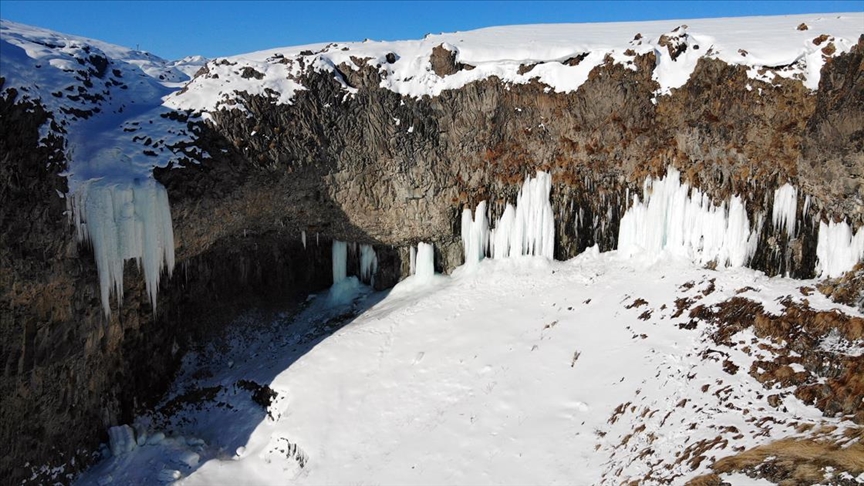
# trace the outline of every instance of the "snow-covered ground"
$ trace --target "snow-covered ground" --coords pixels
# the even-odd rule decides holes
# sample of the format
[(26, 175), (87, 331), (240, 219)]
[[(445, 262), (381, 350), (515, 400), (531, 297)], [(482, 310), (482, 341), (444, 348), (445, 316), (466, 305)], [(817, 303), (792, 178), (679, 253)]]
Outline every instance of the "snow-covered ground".
[[(296, 91), (305, 89), (299, 77), (310, 66), (316, 70), (336, 73), (336, 66), (357, 70), (360, 59), (377, 68), (382, 75), (381, 87), (412, 97), (435, 96), (446, 90), (457, 89), (471, 82), (495, 76), (503, 82), (521, 84), (535, 79), (557, 92), (574, 92), (586, 81), (591, 70), (609, 60), (636, 70), (635, 55), (652, 53), (658, 58), (653, 74), (659, 85), (658, 95), (667, 94), (685, 84), (702, 57), (718, 59), (730, 64), (748, 66), (748, 77), (771, 83), (775, 77), (798, 79), (810, 90), (818, 88), (820, 70), (826, 59), (848, 51), (864, 32), (864, 14), (855, 12), (839, 14), (813, 14), (786, 16), (674, 20), (642, 22), (526, 25), (494, 27), (470, 31), (427, 35), (424, 39), (389, 42), (370, 41), (321, 44), (279, 48), (214, 60), (207, 64), (209, 73), (194, 80), (185, 91), (166, 98), (169, 106), (206, 112), (226, 108), (243, 108), (234, 94), (238, 91), (269, 96), (277, 103), (290, 103)], [(456, 54), (456, 62), (473, 67), (442, 78), (434, 72), (429, 60), (433, 50), (438, 45)], [(257, 76), (248, 76), (248, 69), (253, 69)], [(346, 95), (354, 90), (346, 86)], [(797, 30), (803, 23), (808, 29)]]
[[(705, 471), (714, 459), (779, 438), (799, 435), (795, 427), (805, 423), (838, 425), (838, 434), (852, 423), (826, 417), (790, 394), (774, 409), (765, 396), (790, 390), (767, 390), (746, 372), (754, 360), (771, 354), (749, 330), (734, 335), (741, 347), (721, 348), (707, 337), (714, 326), (700, 321), (693, 330), (687, 310), (676, 316), (676, 299), (687, 298), (709, 307), (737, 295), (760, 303), (770, 312), (780, 312), (779, 297), (804, 300), (800, 287), (813, 283), (766, 276), (746, 268), (709, 270), (671, 256), (659, 260), (590, 251), (566, 263), (528, 256), (484, 261), (457, 269), (452, 276), (410, 277), (386, 294), (363, 293), (353, 305), (358, 315), (341, 328), (347, 307), (326, 311), (327, 295), (318, 296), (296, 319), (248, 317), (235, 324), (236, 334), (186, 358), (183, 372), (165, 402), (167, 416), (157, 413), (138, 419), (145, 440), (158, 432), (169, 437), (105, 460), (81, 477), (80, 484), (146, 484), (177, 479), (184, 485), (241, 484), (596, 484), (673, 479), (676, 485)], [(269, 386), (277, 395), (266, 411), (254, 403), (242, 380)], [(815, 293), (806, 298), (812, 308), (856, 313)], [(706, 448), (703, 461), (683, 453), (717, 438), (723, 439)], [(750, 355), (741, 349), (744, 343), (757, 350)], [(741, 369), (732, 375), (726, 359)]]

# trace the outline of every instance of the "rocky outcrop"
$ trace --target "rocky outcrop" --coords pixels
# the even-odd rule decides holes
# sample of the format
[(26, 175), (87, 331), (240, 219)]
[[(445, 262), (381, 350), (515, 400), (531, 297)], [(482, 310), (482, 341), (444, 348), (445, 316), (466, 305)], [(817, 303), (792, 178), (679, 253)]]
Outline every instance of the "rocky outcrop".
[[(687, 181), (719, 202), (736, 193), (746, 201), (750, 219), (760, 232), (760, 246), (750, 265), (770, 274), (814, 275), (816, 236), (820, 215), (845, 215), (861, 223), (858, 171), (862, 152), (853, 133), (861, 108), (860, 52), (864, 49), (864, 39), (852, 52), (833, 59), (825, 67), (824, 88), (812, 95), (797, 81), (777, 77), (770, 83), (748, 78), (747, 68), (701, 57), (689, 82), (669, 96), (655, 97), (656, 83), (652, 80), (653, 54), (634, 56), (635, 72), (610, 60), (593, 70), (586, 83), (573, 93), (553, 93), (539, 82), (513, 86), (492, 78), (432, 97), (408, 98), (379, 87), (381, 72), (365, 60), (339, 70), (344, 81), (359, 91), (346, 98), (342, 84), (326, 72), (307, 72), (301, 81), (308, 89), (296, 93), (293, 105), (277, 105), (267, 98), (239, 93), (243, 110), (218, 111), (200, 140), (202, 148), (216, 155), (212, 161), (157, 175), (170, 189), (205, 184), (231, 191), (253, 190), (219, 182), (219, 170), (244, 170), (260, 181), (248, 185), (290, 195), (291, 213), (258, 205), (244, 215), (232, 210), (238, 222), (260, 221), (265, 228), (280, 212), (281, 223), (298, 231), (328, 225), (324, 232), (334, 238), (403, 246), (421, 240), (435, 242), (443, 254), (445, 270), (462, 263), (454, 245), (458, 237), (457, 218), (463, 207), (488, 199), (490, 220), (496, 218), (514, 198), (524, 177), (539, 169), (553, 173), (553, 203), (556, 213), (556, 257), (566, 259), (597, 243), (603, 251), (616, 248), (619, 217), (629, 205), (627, 194), (640, 194), (645, 176), (661, 176), (668, 165), (679, 168)], [(798, 236), (790, 240), (772, 225), (773, 191), (787, 181), (806, 189), (798, 194)], [(809, 157), (818, 151), (820, 161), (830, 156), (835, 164), (812, 164), (832, 173), (814, 177)], [(818, 134), (836, 124), (828, 116), (844, 121), (833, 138)], [(174, 199), (180, 225), (188, 213), (184, 201)], [(804, 215), (806, 195), (812, 199)]]

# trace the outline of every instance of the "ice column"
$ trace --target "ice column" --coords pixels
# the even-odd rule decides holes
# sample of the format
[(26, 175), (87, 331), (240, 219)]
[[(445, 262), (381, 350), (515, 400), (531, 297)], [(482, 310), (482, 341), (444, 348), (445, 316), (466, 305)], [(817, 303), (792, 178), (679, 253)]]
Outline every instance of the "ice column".
[(638, 196), (634, 196), (634, 205), (621, 217), (619, 233), (619, 251), (626, 256), (642, 252), (655, 255), (665, 251), (704, 264), (714, 261), (723, 266), (739, 267), (747, 264), (754, 253), (758, 238), (751, 230), (745, 206), (739, 196), (733, 196), (729, 202), (715, 206), (707, 195), (680, 182), (680, 174), (675, 168), (669, 168), (667, 176), (659, 180), (647, 179), (644, 185), (645, 202), (640, 202)]
[(174, 267), (174, 238), (169, 204), (166, 189), (153, 178), (128, 182), (93, 180), (82, 184), (75, 189), (70, 201), (78, 242), (89, 242), (92, 246), (99, 276), (102, 306), (106, 316), (110, 314), (110, 295), (112, 290), (119, 303), (123, 297), (123, 271), (125, 260), (135, 259), (144, 273), (146, 288), (154, 313), (159, 284), (163, 269), (170, 275)]
[(854, 235), (850, 226), (845, 222), (836, 223), (832, 221), (827, 224), (820, 222), (817, 244), (817, 254), (816, 273), (822, 277), (837, 277), (850, 270), (860, 261), (864, 260), (864, 227), (860, 228)]
[(470, 209), (465, 208), (462, 215), (462, 222), (461, 226), (463, 247), (466, 265), (482, 260), (485, 256), (489, 241), (489, 236), (488, 221), (486, 215), (486, 201), (478, 203), (473, 220)]
[(360, 275), (362, 282), (371, 283), (378, 266), (377, 256), (372, 245), (360, 244)]
[(333, 284), (337, 284), (343, 281), (347, 278), (347, 244), (341, 241), (333, 240), (332, 247), (332, 262)]
[(797, 188), (787, 183), (775, 190), (773, 206), (772, 221), (775, 230), (781, 231), (785, 228), (788, 238), (791, 239), (795, 237), (797, 209)]
[(492, 230), (488, 229), (485, 201), (478, 204), (473, 220), (469, 209), (463, 210), (462, 223), (462, 236), (465, 253), (466, 263), (479, 261), (488, 253), (495, 258), (503, 258), (520, 255), (532, 255), (543, 256), (551, 259), (554, 255), (554, 215), (549, 198), (551, 191), (551, 175), (538, 170), (536, 177), (526, 179), (518, 195), (515, 207), (508, 204)]
[(416, 258), (416, 271), (415, 276), (422, 280), (430, 279), (434, 274), (434, 248), (432, 244), (420, 242), (417, 247)]

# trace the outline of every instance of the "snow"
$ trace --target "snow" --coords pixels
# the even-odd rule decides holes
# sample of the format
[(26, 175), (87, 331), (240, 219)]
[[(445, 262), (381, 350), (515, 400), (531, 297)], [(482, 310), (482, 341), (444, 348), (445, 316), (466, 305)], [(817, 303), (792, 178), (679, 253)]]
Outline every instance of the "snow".
[(827, 223), (820, 221), (816, 253), (817, 257), (816, 268), (816, 273), (822, 277), (832, 278), (837, 277), (850, 270), (859, 262), (864, 260), (864, 227), (860, 228), (853, 234), (852, 229), (846, 221), (838, 222), (831, 221)]
[[(437, 96), (446, 90), (458, 89), (469, 83), (495, 77), (504, 83), (523, 84), (536, 80), (557, 92), (574, 92), (587, 80), (590, 72), (608, 59), (629, 69), (636, 69), (632, 54), (654, 54), (658, 59), (652, 76), (659, 84), (658, 95), (667, 94), (686, 83), (700, 58), (718, 59), (730, 64), (747, 66), (749, 76), (771, 83), (775, 76), (800, 80), (810, 90), (818, 88), (820, 70), (826, 58), (848, 51), (864, 31), (864, 12), (828, 15), (812, 14), (785, 16), (673, 20), (643, 22), (525, 25), (486, 28), (472, 31), (428, 35), (421, 40), (333, 43), (271, 49), (209, 62), (211, 73), (195, 78), (186, 92), (173, 94), (166, 102), (172, 107), (206, 112), (237, 106), (237, 92), (266, 95), (276, 103), (290, 103), (297, 91), (306, 89), (298, 79), (303, 69), (329, 72), (341, 83), (349, 97), (354, 91), (335, 70), (338, 65), (342, 69), (360, 69), (351, 58), (364, 60), (381, 72), (381, 87), (409, 97)], [(442, 78), (433, 72), (429, 60), (433, 47), (442, 46), (456, 55), (456, 62), (474, 67)], [(674, 59), (664, 43), (686, 46), (686, 50)], [(243, 69), (248, 67), (261, 74), (262, 79), (242, 78)], [(837, 50), (829, 56), (821, 51), (830, 41)], [(821, 34), (828, 34), (830, 39), (818, 45), (812, 40)], [(522, 65), (535, 65), (530, 71), (519, 73)], [(806, 23), (810, 30), (798, 31), (797, 25)], [(395, 54), (395, 62), (387, 63), (387, 54)], [(582, 56), (579, 62), (564, 62)]]
[[(679, 484), (705, 473), (711, 461), (757, 445), (799, 435), (798, 424), (837, 426), (836, 437), (855, 424), (823, 415), (782, 389), (786, 411), (768, 406), (766, 389), (746, 372), (730, 374), (716, 357), (718, 346), (709, 337), (717, 328), (700, 321), (695, 329), (682, 329), (690, 316), (673, 317), (677, 298), (693, 299), (709, 307), (739, 295), (768, 307), (786, 296), (801, 303), (799, 287), (813, 283), (772, 277), (744, 268), (708, 270), (670, 254), (659, 260), (599, 252), (595, 249), (565, 263), (538, 257), (486, 259), (421, 287), (408, 278), (386, 294), (369, 294), (332, 311), (318, 298), (296, 318), (249, 318), (236, 326), (239, 337), (190, 355), (168, 399), (192, 390), (222, 385), (216, 400), (191, 406), (154, 428), (171, 433), (162, 446), (140, 447), (119, 458), (108, 458), (83, 476), (78, 484), (92, 484), (108, 476), (130, 484), (149, 484), (167, 469), (182, 472), (179, 485), (220, 484), (616, 484), (641, 480), (650, 472), (656, 480)], [(231, 385), (241, 379), (269, 385), (279, 396), (264, 410)], [(705, 460), (693, 467), (681, 458), (688, 446), (720, 436), (727, 442), (708, 448)], [(352, 304), (358, 313), (342, 327), (307, 327), (307, 318), (328, 323)], [(720, 347), (734, 364), (747, 371), (757, 358), (736, 347)], [(766, 355), (774, 348), (747, 329), (733, 338)], [(812, 308), (856, 313), (816, 293), (806, 297)], [(430, 247), (418, 247), (418, 268), (424, 266)], [(198, 465), (183, 462), (188, 450), (199, 455)], [(201, 437), (204, 442), (194, 446), (180, 437)]]
[(634, 195), (634, 203), (621, 218), (618, 243), (621, 254), (632, 256), (641, 253), (657, 256), (665, 252), (690, 259), (702, 265), (715, 261), (720, 266), (739, 267), (747, 264), (755, 251), (758, 235), (750, 230), (750, 225), (745, 206), (738, 195), (716, 207), (706, 194), (680, 181), (680, 172), (671, 166), (666, 176), (656, 181), (649, 177), (644, 184), (645, 202), (640, 202), (639, 197)]
[(90, 180), (80, 185), (69, 200), (71, 207), (70, 216), (74, 222), (78, 241), (88, 243), (92, 246), (99, 277), (102, 307), (106, 316), (110, 314), (110, 293), (114, 293), (119, 305), (123, 297), (123, 269), (127, 260), (134, 259), (144, 274), (147, 293), (155, 313), (158, 290), (163, 271), (170, 275), (175, 263), (173, 230), (167, 193), (164, 187), (153, 179), (132, 181)]
[(776, 230), (781, 231), (785, 228), (788, 238), (791, 239), (795, 237), (797, 210), (797, 188), (787, 183), (775, 190), (774, 196), (772, 218), (772, 224)]

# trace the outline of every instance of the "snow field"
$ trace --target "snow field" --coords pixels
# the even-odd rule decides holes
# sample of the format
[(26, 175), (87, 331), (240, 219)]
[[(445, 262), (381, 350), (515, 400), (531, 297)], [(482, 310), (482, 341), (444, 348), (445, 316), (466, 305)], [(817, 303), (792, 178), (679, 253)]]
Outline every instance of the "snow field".
[[(751, 355), (738, 348), (719, 348), (706, 337), (712, 327), (702, 322), (694, 330), (678, 327), (691, 319), (686, 314), (673, 318), (676, 298), (690, 298), (709, 306), (738, 294), (761, 303), (770, 311), (781, 295), (801, 299), (798, 287), (809, 282), (769, 277), (744, 268), (707, 271), (679, 258), (626, 258), (616, 253), (588, 252), (565, 263), (534, 257), (488, 259), (422, 285), (409, 278), (366, 311), (284, 367), (286, 348), (242, 344), (217, 360), (231, 358), (233, 364), (198, 384), (229, 382), (240, 377), (266, 382), (280, 397), (253, 425), (240, 453), (230, 414), (219, 421), (202, 418), (223, 408), (184, 412), (189, 420), (175, 419), (180, 434), (207, 438), (198, 468), (185, 469), (180, 484), (448, 484), (616, 484), (628, 480), (683, 482), (705, 471), (711, 459), (733, 454), (734, 450), (797, 434), (793, 422), (846, 425), (787, 395), (781, 402), (786, 411), (769, 407), (764, 396), (770, 392), (745, 372), (754, 360), (770, 356), (770, 346)], [(675, 455), (721, 436), (696, 467)], [(135, 471), (139, 447), (116, 461), (116, 478)], [(275, 326), (271, 331), (247, 337), (250, 341), (273, 344), (289, 338)], [(733, 338), (757, 349), (762, 341), (746, 330)], [(838, 308), (817, 293), (807, 298), (813, 308)], [(239, 424), (251, 406), (236, 397)], [(734, 375), (723, 369), (726, 358), (742, 369)], [(194, 365), (182, 373), (189, 384)]]

